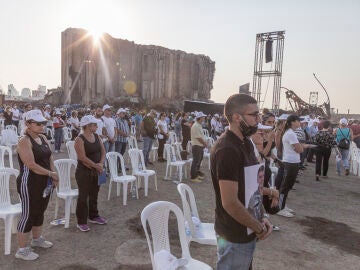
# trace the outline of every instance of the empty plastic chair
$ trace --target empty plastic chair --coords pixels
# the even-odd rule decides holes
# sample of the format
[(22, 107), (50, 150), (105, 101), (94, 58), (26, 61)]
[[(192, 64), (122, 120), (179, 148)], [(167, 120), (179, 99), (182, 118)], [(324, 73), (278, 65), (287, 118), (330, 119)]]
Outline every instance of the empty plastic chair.
[(69, 159), (75, 160), (77, 163), (77, 154), (74, 147), (75, 141), (68, 141), (67, 143), (66, 141), (66, 146), (69, 157)]
[(14, 125), (8, 125), (4, 128), (7, 129), (9, 129), (14, 131), (16, 134), (17, 135), (18, 134), (18, 130), (16, 126)]
[[(127, 197), (128, 183), (131, 183), (131, 191), (134, 183), (135, 187), (137, 200), (138, 198), (138, 191), (136, 177), (132, 175), (126, 175), (126, 171), (124, 163), (124, 160), (121, 154), (117, 152), (109, 152), (105, 155), (109, 165), (110, 175), (110, 181), (108, 195), (108, 200), (110, 200), (111, 189), (112, 187), (112, 182), (116, 182), (117, 184), (117, 196), (121, 195), (120, 194), (120, 187), (119, 183), (123, 185), (123, 205), (127, 205)], [(119, 175), (118, 170), (118, 161), (120, 161), (121, 167), (122, 175)]]
[(186, 174), (186, 165), (185, 167), (186, 162), (184, 161), (183, 161), (176, 156), (176, 153), (173, 145), (167, 144), (165, 144), (164, 148), (166, 155), (167, 164), (166, 165), (166, 173), (165, 178), (168, 178), (168, 171), (170, 177), (172, 174), (172, 167), (174, 167), (176, 168), (178, 177), (178, 181), (174, 181), (177, 183), (182, 181), (183, 175), (183, 167), (185, 170), (185, 176)]
[(66, 127), (61, 128), (63, 129), (63, 136), (65, 143), (71, 140), (72, 134), (70, 128)]
[(11, 236), (14, 219), (17, 216), (22, 213), (21, 205), (20, 203), (16, 204), (11, 204), (11, 199), (10, 195), (9, 182), (11, 175), (16, 177), (19, 175), (19, 171), (15, 169), (11, 168), (0, 168), (0, 218), (4, 220), (5, 234), (4, 240), (5, 244), (5, 255), (10, 254), (11, 248)]
[(74, 160), (70, 159), (59, 159), (54, 161), (54, 164), (57, 171), (59, 177), (59, 181), (58, 185), (56, 189), (56, 195), (55, 215), (55, 219), (57, 218), (58, 210), (58, 198), (65, 200), (65, 228), (69, 227), (70, 216), (72, 201), (77, 198), (79, 193), (77, 189), (71, 189), (71, 180), (70, 175), (72, 166), (76, 167), (78, 163)]
[(201, 244), (212, 245), (217, 245), (217, 241), (213, 223), (204, 223), (200, 220), (197, 208), (194, 194), (192, 190), (188, 185), (182, 183), (177, 186), (177, 189), (181, 197), (184, 215), (184, 217), (188, 225), (191, 232), (191, 238), (187, 241), (193, 241)]
[[(129, 149), (128, 152), (130, 157), (132, 170), (132, 175), (136, 176), (138, 180), (141, 180), (142, 176), (144, 178), (144, 182), (145, 196), (149, 195), (148, 194), (148, 184), (149, 178), (150, 176), (154, 176), (155, 188), (157, 191), (157, 176), (155, 171), (146, 169), (142, 150), (136, 149)], [(138, 183), (138, 187), (140, 187), (140, 183)]]
[[(6, 146), (0, 146), (0, 168), (6, 168), (4, 167), (13, 168), (13, 162), (12, 151), (10, 147)], [(8, 165), (7, 167), (5, 161), (6, 153), (9, 159)]]
[(137, 141), (135, 137), (133, 136), (128, 136), (127, 138), (129, 149), (138, 149)]
[(186, 260), (184, 265), (181, 269), (194, 269), (192, 270), (212, 269), (210, 266), (200, 261), (196, 260), (191, 257), (187, 239), (185, 232), (185, 222), (183, 214), (179, 207), (173, 203), (164, 201), (157, 201), (146, 206), (141, 213), (141, 220), (143, 228), (144, 229), (148, 245), (152, 266), (154, 270), (158, 269), (156, 260), (154, 258), (157, 253), (164, 251), (171, 253), (168, 227), (170, 211), (175, 214), (177, 221), (177, 226), (179, 235), (182, 254), (182, 258)]

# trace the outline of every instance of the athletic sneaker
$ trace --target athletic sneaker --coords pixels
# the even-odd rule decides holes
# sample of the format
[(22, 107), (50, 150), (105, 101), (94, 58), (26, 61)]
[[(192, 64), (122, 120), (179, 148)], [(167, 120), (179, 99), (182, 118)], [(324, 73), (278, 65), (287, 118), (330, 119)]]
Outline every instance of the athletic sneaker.
[(40, 236), (38, 239), (34, 239), (34, 237), (31, 242), (31, 247), (35, 247), (50, 248), (53, 246), (53, 243), (49, 241), (46, 241), (44, 237)]
[(273, 225), (273, 231), (280, 231), (280, 227), (275, 225)]
[(81, 231), (83, 232), (87, 232), (91, 230), (90, 229), (88, 225), (86, 224), (77, 224), (77, 228)]
[(96, 217), (92, 219), (89, 219), (89, 222), (92, 223), (102, 225), (106, 224), (107, 222), (105, 218), (98, 216), (100, 217)]
[(190, 180), (191, 182), (196, 183), (201, 183), (202, 181), (199, 177), (199, 176), (196, 177)]
[(284, 210), (293, 214), (295, 214), (295, 211), (291, 209), (286, 206), (285, 206)]
[(294, 217), (294, 214), (293, 214), (289, 212), (284, 209), (280, 211), (276, 214), (278, 215), (289, 218)]
[(203, 175), (198, 175), (198, 177), (201, 181), (202, 180), (205, 178)]
[(30, 247), (26, 247), (22, 249), (20, 249), (18, 250), (15, 255), (16, 258), (22, 259), (28, 261), (35, 260), (40, 256), (37, 253), (33, 252), (31, 248)]

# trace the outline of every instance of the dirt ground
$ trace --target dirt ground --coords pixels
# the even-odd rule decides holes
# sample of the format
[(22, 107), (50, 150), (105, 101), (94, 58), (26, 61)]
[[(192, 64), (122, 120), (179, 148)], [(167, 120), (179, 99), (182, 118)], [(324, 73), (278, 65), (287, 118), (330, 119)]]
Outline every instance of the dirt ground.
[[(288, 206), (296, 211), (296, 217), (288, 219), (280, 216), (271, 217), (272, 222), (282, 228), (279, 232), (274, 232), (267, 240), (258, 242), (252, 269), (360, 269), (360, 178), (355, 176), (344, 177), (338, 177), (335, 172), (333, 156), (328, 178), (316, 183), (314, 173), (314, 164), (310, 164), (295, 186), (296, 190), (292, 190), (289, 195)], [(4, 230), (3, 222), (0, 222), (0, 269), (57, 269), (61, 270), (80, 269), (152, 269), (148, 267), (140, 268), (136, 261), (150, 260), (145, 241), (142, 248), (130, 247), (127, 253), (131, 259), (121, 259), (119, 246), (130, 240), (139, 239), (145, 240), (139, 221), (141, 210), (148, 204), (154, 201), (163, 200), (174, 202), (181, 208), (181, 201), (174, 183), (170, 181), (164, 181), (165, 170), (165, 163), (158, 163), (148, 168), (157, 170), (159, 191), (155, 191), (152, 180), (149, 185), (149, 197), (144, 197), (144, 189), (139, 190), (140, 200), (132, 199), (129, 193), (127, 206), (122, 206), (122, 197), (116, 197), (116, 192), (114, 186), (112, 191), (111, 200), (107, 201), (108, 183), (102, 186), (99, 195), (99, 208), (100, 214), (108, 219), (108, 224), (103, 226), (90, 224), (91, 231), (86, 233), (79, 231), (76, 227), (76, 216), (71, 214), (70, 228), (66, 229), (61, 225), (53, 226), (49, 224), (54, 218), (55, 199), (51, 201), (46, 212), (43, 235), (54, 243), (53, 248), (46, 250), (35, 250), (40, 254), (40, 258), (32, 262), (26, 262), (13, 257), (17, 249), (16, 234), (12, 238), (11, 255), (3, 256)], [(194, 191), (200, 216), (203, 222), (214, 222), (214, 194), (207, 165), (208, 160), (204, 160), (202, 168), (207, 177), (203, 183), (197, 184), (184, 180)], [(216, 262), (216, 247), (192, 243), (190, 249), (192, 257), (205, 262), (215, 268)], [(15, 186), (15, 179), (12, 179), (11, 188), (13, 201), (18, 201)], [(175, 246), (172, 252), (178, 255), (179, 249), (177, 241), (173, 239), (171, 243)], [(64, 203), (60, 199), (60, 206), (59, 217), (63, 216)], [(54, 154), (56, 159), (68, 157), (65, 153)], [(170, 230), (174, 230), (172, 225), (170, 221)], [(16, 160), (14, 167), (18, 168)]]

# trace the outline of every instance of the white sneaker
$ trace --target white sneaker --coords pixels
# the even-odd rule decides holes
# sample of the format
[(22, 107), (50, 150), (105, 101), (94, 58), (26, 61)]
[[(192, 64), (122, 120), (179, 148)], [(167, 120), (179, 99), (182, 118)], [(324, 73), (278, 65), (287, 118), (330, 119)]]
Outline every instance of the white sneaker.
[(36, 260), (39, 256), (37, 253), (33, 252), (31, 248), (29, 247), (27, 247), (22, 250), (20, 250), (20, 249), (16, 252), (15, 257), (21, 259), (28, 261)]
[(53, 246), (53, 243), (49, 241), (46, 241), (44, 237), (41, 236), (37, 239), (32, 239), (31, 243), (31, 247), (35, 247), (50, 248)]
[(57, 150), (53, 151), (56, 153), (59, 153), (59, 151)]
[(293, 214), (289, 212), (284, 209), (280, 211), (276, 214), (278, 215), (289, 218), (294, 217), (294, 214)]
[(295, 211), (291, 209), (286, 206), (285, 206), (284, 210), (288, 211), (286, 212), (291, 212), (289, 213), (295, 214)]

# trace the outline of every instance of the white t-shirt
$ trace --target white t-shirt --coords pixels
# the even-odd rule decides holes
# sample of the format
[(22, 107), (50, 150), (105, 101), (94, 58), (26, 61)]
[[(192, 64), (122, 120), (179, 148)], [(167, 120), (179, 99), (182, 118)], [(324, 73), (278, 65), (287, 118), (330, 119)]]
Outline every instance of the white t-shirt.
[(107, 134), (110, 139), (113, 139), (115, 136), (115, 128), (117, 127), (116, 124), (115, 120), (113, 118), (109, 117), (102, 116), (104, 127), (106, 128)]
[(71, 125), (71, 130), (75, 130), (77, 129), (73, 126), (76, 125), (78, 128), (79, 126), (79, 119), (77, 117), (73, 118), (75, 117), (70, 117), (68, 120), (68, 124)]
[(285, 162), (292, 163), (300, 163), (300, 154), (295, 152), (294, 148), (293, 150), (293, 145), (299, 143), (299, 142), (295, 133), (293, 130), (294, 129), (289, 128), (284, 134), (282, 139), (283, 147), (283, 159), (281, 159)]
[[(158, 131), (158, 137), (159, 139), (163, 139), (164, 137), (161, 133), (160, 135), (160, 130), (163, 129), (161, 130), (165, 133), (168, 133), (168, 129), (166, 120), (162, 121), (160, 119), (157, 123)], [(160, 128), (161, 126), (161, 129)]]
[(104, 135), (103, 134), (102, 131), (104, 126), (104, 122), (103, 122), (102, 118), (95, 118), (99, 120), (97, 124), (97, 128), (96, 133), (97, 134), (100, 136)]
[(12, 112), (13, 113), (12, 120), (15, 121), (19, 121), (20, 119), (20, 111), (18, 109), (14, 109), (13, 107)]

